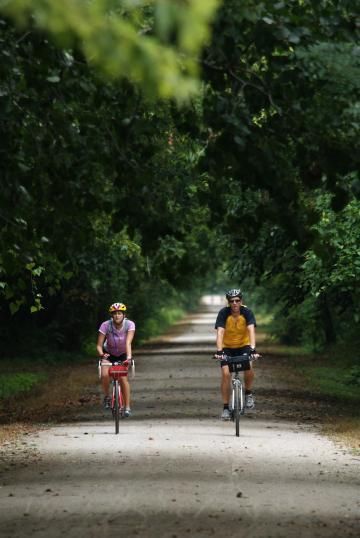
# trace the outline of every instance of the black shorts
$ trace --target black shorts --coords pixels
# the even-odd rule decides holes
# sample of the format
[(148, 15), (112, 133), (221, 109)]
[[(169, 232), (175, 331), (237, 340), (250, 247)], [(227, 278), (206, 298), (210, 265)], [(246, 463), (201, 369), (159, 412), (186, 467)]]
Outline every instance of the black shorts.
[[(224, 348), (223, 350), (225, 354), (231, 357), (238, 356), (244, 354), (250, 354), (251, 348), (251, 346), (247, 345), (240, 348)], [(229, 364), (225, 361), (221, 361), (220, 363), (220, 367), (227, 366), (229, 366), (230, 373), (234, 371), (234, 365)], [(248, 365), (246, 362), (242, 365), (241, 370), (243, 371), (250, 370), (251, 368), (251, 363), (249, 360)]]
[(117, 362), (121, 363), (126, 360), (126, 353), (122, 353), (122, 354), (118, 356), (110, 355), (109, 356), (109, 357), (105, 359), (113, 364), (116, 362)]

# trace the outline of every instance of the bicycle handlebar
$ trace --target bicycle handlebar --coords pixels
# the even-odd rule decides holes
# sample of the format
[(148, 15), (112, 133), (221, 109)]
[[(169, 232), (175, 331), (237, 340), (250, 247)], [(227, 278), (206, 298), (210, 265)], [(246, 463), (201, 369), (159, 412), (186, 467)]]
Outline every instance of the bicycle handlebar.
[(246, 353), (243, 354), (238, 356), (231, 356), (224, 354), (221, 359), (216, 359), (219, 360), (225, 361), (229, 364), (240, 364), (249, 361), (257, 360), (262, 357), (259, 354), (253, 355)]
[[(105, 359), (99, 359), (99, 364), (103, 366), (123, 365), (133, 366), (135, 363), (134, 358), (131, 359), (117, 362), (116, 360), (114, 363), (113, 363), (109, 361), (105, 362), (107, 360)], [(126, 363), (128, 364), (123, 364)]]
[[(134, 358), (132, 358), (127, 361), (121, 361), (112, 363), (110, 361), (104, 362), (107, 360), (105, 359), (99, 359), (98, 364), (99, 379), (100, 377), (101, 379), (101, 366), (110, 366), (122, 365), (126, 366), (131, 367), (131, 376), (135, 378), (135, 362)], [(125, 363), (127, 362), (127, 364), (123, 364)]]

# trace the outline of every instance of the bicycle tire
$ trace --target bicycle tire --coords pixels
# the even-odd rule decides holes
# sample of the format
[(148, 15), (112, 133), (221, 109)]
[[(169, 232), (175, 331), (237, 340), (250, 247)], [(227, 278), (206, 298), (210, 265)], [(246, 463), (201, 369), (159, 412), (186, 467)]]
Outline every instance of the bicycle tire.
[(119, 398), (120, 416), (122, 418), (124, 418), (125, 408), (123, 394), (121, 387), (121, 385), (119, 382)]
[(241, 402), (241, 395), (242, 387), (240, 387), (236, 384), (234, 387), (234, 407), (233, 414), (234, 412), (235, 430), (236, 436), (239, 437), (240, 433), (240, 424)]
[(115, 429), (115, 434), (118, 434), (119, 432), (120, 409), (120, 389), (119, 382), (120, 381), (116, 380), (114, 386), (115, 394), (114, 403), (115, 407), (114, 409)]

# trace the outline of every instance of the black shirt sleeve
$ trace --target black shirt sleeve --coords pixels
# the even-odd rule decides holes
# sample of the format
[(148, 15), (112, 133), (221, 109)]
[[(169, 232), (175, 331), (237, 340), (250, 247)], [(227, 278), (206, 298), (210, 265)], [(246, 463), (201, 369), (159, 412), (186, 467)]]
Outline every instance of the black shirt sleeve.
[(256, 326), (256, 321), (255, 317), (253, 313), (250, 309), (245, 306), (241, 306), (240, 310), (240, 314), (244, 316), (246, 321), (246, 324), (249, 325), (254, 324), (252, 325)]
[(226, 324), (226, 321), (231, 312), (231, 311), (230, 307), (223, 307), (218, 313), (217, 318), (215, 324), (215, 329), (219, 328), (220, 327), (225, 328)]
[[(223, 307), (219, 312), (215, 324), (215, 329), (220, 327), (225, 328), (227, 319), (229, 315), (231, 315), (231, 307)], [(253, 313), (250, 309), (245, 306), (240, 306), (240, 314), (244, 317), (246, 321), (246, 325), (252, 325), (256, 326), (256, 321), (255, 317)]]

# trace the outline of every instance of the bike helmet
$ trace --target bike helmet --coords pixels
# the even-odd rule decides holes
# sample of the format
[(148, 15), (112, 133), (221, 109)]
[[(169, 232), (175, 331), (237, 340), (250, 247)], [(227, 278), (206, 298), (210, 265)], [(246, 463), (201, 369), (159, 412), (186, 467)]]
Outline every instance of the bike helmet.
[(117, 312), (118, 311), (122, 312), (126, 312), (127, 308), (125, 304), (121, 303), (113, 303), (109, 308), (109, 313)]
[(226, 292), (226, 299), (229, 300), (230, 298), (239, 297), (241, 300), (243, 296), (243, 295), (241, 290), (239, 289), (231, 289)]

